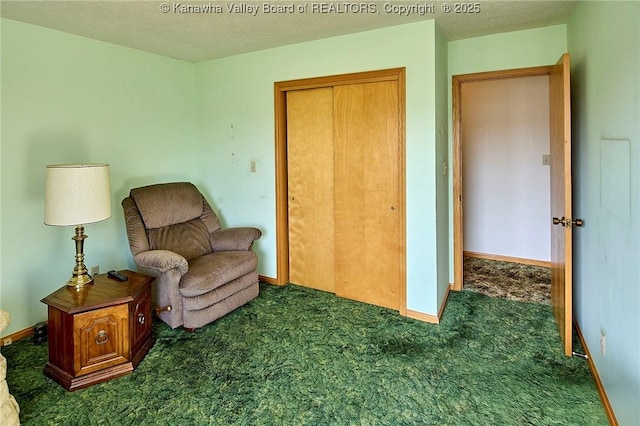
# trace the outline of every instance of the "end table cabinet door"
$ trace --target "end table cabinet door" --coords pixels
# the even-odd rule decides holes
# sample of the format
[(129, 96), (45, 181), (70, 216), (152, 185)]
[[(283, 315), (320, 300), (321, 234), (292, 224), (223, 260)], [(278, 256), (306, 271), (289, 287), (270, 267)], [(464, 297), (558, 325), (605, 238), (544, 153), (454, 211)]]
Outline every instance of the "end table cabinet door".
[(138, 364), (146, 352), (140, 353), (145, 345), (152, 344), (151, 333), (152, 317), (150, 291), (145, 291), (131, 303), (131, 342), (131, 360), (134, 364), (134, 368)]
[(114, 306), (74, 315), (74, 324), (76, 348), (74, 363), (75, 376), (87, 374), (129, 361), (129, 333), (128, 310), (127, 304)]

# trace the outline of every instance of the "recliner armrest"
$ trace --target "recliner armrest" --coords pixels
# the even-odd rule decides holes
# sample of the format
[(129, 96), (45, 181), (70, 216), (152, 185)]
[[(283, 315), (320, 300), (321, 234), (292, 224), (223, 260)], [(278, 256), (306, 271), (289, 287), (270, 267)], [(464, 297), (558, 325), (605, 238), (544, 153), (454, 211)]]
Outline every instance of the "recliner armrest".
[(221, 251), (238, 251), (249, 250), (253, 242), (261, 237), (262, 233), (259, 229), (251, 227), (236, 227), (223, 229), (210, 233), (210, 240), (214, 252)]
[(176, 268), (180, 270), (181, 275), (183, 275), (187, 272), (189, 268), (187, 260), (182, 256), (174, 252), (166, 250), (151, 250), (149, 251), (142, 252), (134, 256), (134, 261), (139, 267), (156, 270), (161, 273), (163, 273), (171, 269)]

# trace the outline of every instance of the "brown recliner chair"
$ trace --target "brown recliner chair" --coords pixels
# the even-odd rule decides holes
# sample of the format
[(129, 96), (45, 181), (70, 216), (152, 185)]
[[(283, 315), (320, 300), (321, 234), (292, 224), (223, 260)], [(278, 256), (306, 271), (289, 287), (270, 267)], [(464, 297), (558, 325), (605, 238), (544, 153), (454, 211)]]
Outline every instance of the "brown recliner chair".
[(217, 319), (257, 297), (259, 292), (256, 255), (251, 249), (253, 241), (260, 238), (262, 232), (256, 228), (244, 227), (223, 229), (216, 215), (203, 196), (192, 183), (181, 182), (154, 185), (132, 189), (129, 196), (122, 201), (130, 249), (139, 271), (156, 277), (152, 292), (153, 303), (158, 309), (157, 315), (172, 328), (180, 326), (192, 331)]

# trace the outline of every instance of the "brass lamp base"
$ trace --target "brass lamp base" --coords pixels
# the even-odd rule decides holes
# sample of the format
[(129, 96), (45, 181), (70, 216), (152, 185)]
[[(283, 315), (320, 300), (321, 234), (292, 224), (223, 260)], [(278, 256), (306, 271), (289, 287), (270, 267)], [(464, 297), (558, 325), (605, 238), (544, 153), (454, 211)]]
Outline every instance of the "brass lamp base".
[(75, 275), (70, 278), (67, 282), (66, 285), (70, 287), (80, 288), (86, 285), (92, 284), (94, 280), (92, 276), (87, 273), (84, 274), (76, 276)]
[(75, 235), (71, 238), (75, 241), (76, 249), (76, 264), (72, 273), (72, 277), (68, 280), (66, 285), (78, 289), (93, 283), (93, 277), (87, 273), (88, 271), (84, 263), (84, 258), (83, 249), (84, 241), (87, 237), (84, 233), (84, 229), (83, 225), (77, 225)]

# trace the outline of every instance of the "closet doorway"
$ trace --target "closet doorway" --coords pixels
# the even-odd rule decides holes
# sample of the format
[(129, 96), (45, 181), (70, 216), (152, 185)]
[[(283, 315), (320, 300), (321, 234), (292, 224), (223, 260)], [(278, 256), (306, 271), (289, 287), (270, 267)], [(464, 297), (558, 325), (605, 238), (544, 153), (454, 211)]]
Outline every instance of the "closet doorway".
[[(549, 303), (550, 293), (550, 274), (545, 268), (550, 268), (550, 240), (549, 223), (550, 201), (549, 76), (540, 76), (472, 82), (462, 85), (462, 165), (464, 220), (464, 284), (482, 292), (521, 301)], [(532, 276), (530, 280), (523, 279), (528, 275)]]
[[(548, 76), (549, 129), (550, 209), (548, 220), (548, 231), (550, 235), (551, 305), (563, 345), (565, 355), (571, 356), (572, 352), (572, 226), (582, 226), (582, 220), (572, 220), (571, 186), (570, 63), (568, 54), (563, 54), (555, 65), (502, 71), (453, 76), (452, 84), (453, 124), (453, 217), (454, 249), (453, 253), (454, 267), (454, 290), (463, 290), (464, 213), (463, 162), (462, 121), (464, 117), (462, 113), (462, 85), (477, 82), (543, 76)], [(508, 227), (527, 227), (528, 223), (523, 221), (518, 222), (518, 217), (509, 217), (509, 224), (506, 220), (501, 226)]]
[(406, 308), (404, 169), (404, 69), (394, 69), (276, 83), (276, 156), (277, 240), (278, 284), (293, 283), (334, 293), (339, 296), (397, 310), (404, 315)]

